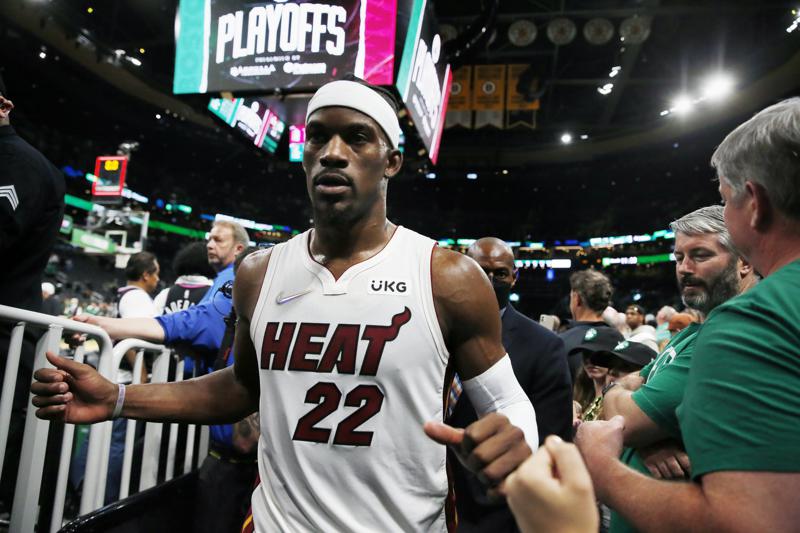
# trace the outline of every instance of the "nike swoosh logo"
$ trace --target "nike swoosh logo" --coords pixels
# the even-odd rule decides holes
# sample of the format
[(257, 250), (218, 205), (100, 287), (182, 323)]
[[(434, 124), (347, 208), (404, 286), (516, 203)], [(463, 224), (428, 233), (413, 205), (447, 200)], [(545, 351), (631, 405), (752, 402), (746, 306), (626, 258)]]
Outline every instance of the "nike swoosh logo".
[(294, 294), (287, 296), (283, 296), (283, 293), (279, 294), (276, 298), (276, 304), (281, 305), (293, 300), (310, 293), (313, 289), (307, 289), (307, 290)]

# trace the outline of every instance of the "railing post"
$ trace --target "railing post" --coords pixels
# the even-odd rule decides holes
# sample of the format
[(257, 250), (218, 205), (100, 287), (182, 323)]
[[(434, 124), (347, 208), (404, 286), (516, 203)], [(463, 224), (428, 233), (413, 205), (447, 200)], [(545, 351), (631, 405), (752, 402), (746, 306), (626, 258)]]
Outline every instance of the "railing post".
[[(65, 424), (64, 429), (64, 434), (62, 440), (57, 480), (50, 527), (50, 532), (55, 533), (61, 529), (62, 525), (64, 506), (72, 451), (72, 447), (75, 428), (74, 424)], [(85, 346), (82, 344), (75, 350), (73, 360), (78, 363), (84, 363)]]
[[(123, 458), (119, 498), (123, 499), (129, 495), (130, 491), (130, 481), (134, 448), (135, 444), (135, 435), (137, 420), (133, 419), (127, 419), (125, 445)], [(137, 352), (134, 365), (132, 379), (132, 384), (139, 384), (141, 381), (142, 370), (144, 365), (144, 352), (141, 350)]]
[[(177, 423), (172, 423), (170, 427), (165, 481), (169, 481), (174, 477), (175, 461), (179, 424)], [(178, 358), (175, 370), (175, 382), (179, 382), (183, 380), (183, 374), (184, 362), (182, 358)]]
[[(102, 487), (98, 488), (101, 482), (100, 477), (101, 464), (103, 456), (102, 446), (105, 441), (104, 436), (107, 431), (110, 435), (112, 424), (110, 420), (92, 425), (90, 429), (86, 466), (83, 483), (83, 487), (79, 509), (79, 514), (86, 514), (101, 506), (104, 495), (105, 480), (102, 480)], [(98, 371), (105, 377), (115, 382), (116, 372), (112, 373), (114, 353), (110, 344), (102, 346), (100, 358), (98, 365)], [(97, 504), (98, 493), (100, 493), (100, 504)]]
[(23, 338), (25, 327), (25, 323), (21, 322), (14, 327), (10, 338), (4, 378), (2, 386), (2, 393), (0, 396), (0, 474), (2, 472), (5, 455), (16, 384)]
[[(142, 466), (140, 480), (140, 491), (142, 491), (155, 486), (157, 480), (158, 466), (163, 425), (160, 423), (147, 422), (145, 428), (145, 438), (143, 450)], [(164, 348), (154, 362), (151, 379), (151, 383), (166, 383), (168, 376), (170, 351)]]
[[(47, 437), (49, 429), (49, 422), (38, 418), (34, 415), (35, 409), (31, 402), (32, 398), (29, 393), (28, 405), (20, 464), (24, 466), (19, 472), (15, 488), (15, 500), (12, 508), (10, 526), (11, 531), (22, 533), (33, 533), (39, 514), (39, 507), (38, 503), (47, 444)], [(37, 342), (34, 360), (34, 368), (52, 367), (44, 356), (46, 351), (57, 353), (63, 327), (51, 324), (47, 331)]]

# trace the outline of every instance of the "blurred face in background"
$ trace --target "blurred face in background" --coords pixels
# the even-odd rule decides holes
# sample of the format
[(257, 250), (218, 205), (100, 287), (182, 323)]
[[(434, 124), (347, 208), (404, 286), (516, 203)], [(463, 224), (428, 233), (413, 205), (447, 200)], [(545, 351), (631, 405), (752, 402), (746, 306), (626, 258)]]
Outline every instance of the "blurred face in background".
[(158, 261), (154, 261), (155, 269), (151, 272), (145, 272), (142, 276), (142, 280), (146, 285), (145, 291), (149, 293), (153, 293), (157, 288), (160, 278), (160, 267)]
[(645, 318), (643, 314), (639, 312), (638, 308), (631, 306), (627, 308), (625, 313), (627, 326), (633, 330), (644, 324)]
[(207, 248), (208, 258), (209, 263), (215, 271), (219, 272), (234, 262), (237, 254), (244, 247), (235, 241), (233, 230), (229, 227), (216, 225), (212, 228), (209, 237), (206, 248)]

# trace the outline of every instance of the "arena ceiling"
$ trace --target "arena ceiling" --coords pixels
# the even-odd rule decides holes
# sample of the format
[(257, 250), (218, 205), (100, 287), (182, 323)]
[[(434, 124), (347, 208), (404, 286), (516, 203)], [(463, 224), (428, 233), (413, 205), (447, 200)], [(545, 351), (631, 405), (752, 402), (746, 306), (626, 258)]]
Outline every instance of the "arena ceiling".
[[(602, 235), (617, 231), (633, 233), (659, 229), (684, 210), (716, 201), (716, 189), (707, 160), (724, 134), (755, 110), (796, 92), (800, 84), (800, 31), (788, 32), (796, 5), (786, 2), (678, 0), (573, 0), (555, 1), (501, 0), (488, 44), (477, 47), (468, 64), (529, 63), (541, 90), (536, 129), (446, 129), (439, 165), (434, 169), (414, 153), (407, 153), (406, 174), (394, 185), (389, 207), (394, 220), (437, 236), (497, 234), (514, 239)], [(300, 228), (307, 226), (310, 217), (300, 167), (259, 151), (231, 134), (206, 112), (208, 95), (172, 96), (176, 0), (4, 0), (0, 2), (0, 66), (17, 105), (15, 124), (55, 162), (88, 169), (97, 154), (112, 152), (121, 141), (136, 140), (141, 145), (132, 160), (132, 187), (142, 194), (192, 203), (198, 211), (231, 213)], [(736, 84), (726, 100), (699, 104), (692, 113), (661, 115), (683, 91), (697, 96), (707, 75), (725, 71)], [(492, 4), (486, 0), (436, 0), (435, 7), (440, 20), (462, 32)], [(631, 16), (649, 17), (650, 34), (640, 45), (619, 42), (620, 25)], [(597, 17), (610, 20), (615, 36), (604, 45), (590, 45), (582, 33), (587, 22)], [(577, 34), (571, 43), (556, 47), (547, 37), (547, 25), (558, 17), (574, 21)], [(538, 35), (532, 44), (518, 48), (509, 41), (508, 26), (524, 18), (534, 23)], [(611, 93), (600, 94), (614, 66), (619, 66)], [(117, 49), (140, 60), (140, 66), (114, 56)], [(574, 141), (567, 146), (559, 141), (565, 132), (572, 132)], [(464, 179), (467, 172), (479, 174), (478, 180)], [(424, 179), (433, 170), (438, 179)]]
[[(753, 110), (793, 89), (800, 69), (800, 31), (786, 35), (796, 6), (791, 2), (684, 0), (439, 0), (434, 3), (440, 22), (463, 34), (496, 4), (497, 12), (487, 25), (487, 37), (468, 53), (464, 63), (528, 64), (536, 85), (532, 92), (541, 98), (535, 130), (475, 131), (456, 128), (447, 132), (443, 146), (443, 160), (452, 159), (468, 164), (510, 166), (588, 158), (670, 138), (690, 130), (711, 125), (735, 113)], [(72, 57), (81, 47), (92, 51), (96, 65), (84, 61), (84, 66), (117, 87), (158, 107), (171, 108), (189, 120), (210, 128), (212, 124), (205, 110), (206, 96), (171, 96), (175, 49), (174, 28), (177, 0), (10, 0), (1, 11), (13, 27), (48, 40), (48, 32), (61, 32), (65, 38), (51, 41), (52, 47)], [(734, 83), (736, 93), (726, 102), (709, 105), (688, 117), (661, 116), (682, 93), (697, 94), (707, 78), (715, 73), (726, 73)], [(595, 18), (611, 22), (612, 33), (605, 44), (590, 44), (585, 36), (586, 24)], [(536, 38), (526, 46), (515, 46), (508, 34), (512, 22), (528, 20), (536, 30)], [(556, 45), (548, 36), (549, 23), (562, 18), (574, 24), (575, 35), (568, 44)], [(622, 41), (623, 25), (633, 17), (639, 18), (647, 38)], [(563, 133), (571, 134), (577, 142), (566, 151), (560, 145)], [(141, 64), (134, 64), (114, 56), (120, 50)], [(119, 76), (109, 76), (108, 64), (117, 67)], [(476, 135), (486, 151), (475, 152)], [(775, 74), (783, 67), (791, 73), (788, 77)], [(614, 84), (607, 93), (601, 90)]]

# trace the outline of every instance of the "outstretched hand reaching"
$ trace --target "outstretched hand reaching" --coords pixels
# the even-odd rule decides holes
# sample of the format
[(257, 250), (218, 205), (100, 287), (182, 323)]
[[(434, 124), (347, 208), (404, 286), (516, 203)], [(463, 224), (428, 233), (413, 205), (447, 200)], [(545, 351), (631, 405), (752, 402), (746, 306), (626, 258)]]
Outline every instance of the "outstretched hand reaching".
[(119, 391), (118, 386), (105, 378), (90, 366), (47, 352), (46, 357), (56, 368), (42, 368), (35, 371), (31, 391), (34, 395), (32, 402), (37, 409), (36, 416), (46, 420), (56, 420), (77, 424), (100, 422), (111, 418)]

